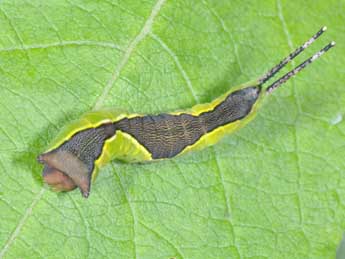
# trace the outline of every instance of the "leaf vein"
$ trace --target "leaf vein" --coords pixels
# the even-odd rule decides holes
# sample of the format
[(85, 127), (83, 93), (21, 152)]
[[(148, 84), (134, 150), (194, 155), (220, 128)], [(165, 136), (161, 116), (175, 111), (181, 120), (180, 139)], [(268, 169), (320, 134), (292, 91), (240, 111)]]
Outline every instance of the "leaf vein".
[(10, 247), (20, 233), (23, 227), (32, 213), (34, 208), (41, 199), (46, 189), (42, 188), (37, 194), (30, 205), (26, 210), (23, 216), (20, 220), (15, 229), (12, 233), (7, 241), (3, 247), (0, 251), (0, 258), (4, 258), (3, 257)]
[(165, 0), (158, 0), (154, 6), (152, 10), (150, 15), (146, 21), (143, 27), (139, 33), (131, 42), (128, 46), (123, 55), (121, 60), (115, 68), (110, 79), (107, 83), (103, 89), (94, 106), (94, 109), (99, 109), (108, 95), (115, 82), (117, 81), (122, 70), (128, 62), (133, 52), (137, 46), (151, 31), (154, 20), (158, 14), (162, 6), (165, 2)]
[(44, 49), (62, 47), (76, 47), (83, 46), (98, 47), (109, 48), (118, 50), (122, 49), (117, 45), (111, 42), (104, 42), (88, 40), (72, 40), (70, 41), (62, 41), (43, 44), (36, 44), (28, 45), (22, 44), (22, 46), (17, 46), (5, 48), (0, 48), (0, 52), (24, 51), (33, 50)]
[[(300, 224), (304, 223), (303, 222), (303, 216), (302, 207), (303, 207), (300, 195), (301, 195), (301, 165), (299, 155), (299, 149), (297, 129), (296, 126), (293, 127), (294, 131), (294, 136), (295, 150), (297, 166), (297, 181), (299, 189), (297, 193), (297, 203), (299, 214)], [(285, 34), (287, 39), (287, 41), (291, 51), (293, 51), (293, 43), (284, 17), (280, 0), (277, 0), (277, 2), (278, 16), (280, 20)], [(297, 110), (298, 108), (299, 113), (301, 113), (301, 106), (299, 102), (296, 85), (295, 86), (295, 81), (296, 80), (292, 79), (294, 100), (296, 100)], [(295, 67), (295, 63), (293, 59), (290, 63)]]
[(188, 76), (186, 72), (179, 61), (179, 60), (177, 56), (164, 42), (157, 34), (151, 33), (150, 35), (172, 58), (181, 74), (187, 85), (187, 86), (193, 97), (198, 103), (200, 102), (199, 99), (194, 90), (191, 81)]

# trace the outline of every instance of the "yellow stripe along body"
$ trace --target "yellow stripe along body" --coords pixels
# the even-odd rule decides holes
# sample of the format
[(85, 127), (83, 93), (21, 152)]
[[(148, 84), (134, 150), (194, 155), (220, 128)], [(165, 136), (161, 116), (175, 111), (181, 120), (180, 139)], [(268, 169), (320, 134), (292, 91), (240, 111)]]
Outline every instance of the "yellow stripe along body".
[[(118, 129), (115, 135), (105, 141), (101, 154), (95, 162), (95, 166), (92, 175), (92, 181), (96, 178), (99, 168), (111, 160), (115, 159), (127, 162), (142, 162), (154, 160), (149, 150), (139, 143), (137, 139), (129, 134)], [(116, 110), (104, 110), (100, 111), (92, 111), (85, 114), (78, 120), (72, 122), (64, 128), (52, 143), (45, 153), (57, 148), (63, 143), (67, 141), (79, 132), (84, 130), (97, 127), (107, 123), (113, 123), (125, 118), (131, 118), (145, 116), (141, 114), (130, 114)], [(264, 91), (261, 91), (259, 96), (248, 115), (243, 118), (216, 128), (210, 132), (204, 134), (194, 143), (184, 148), (178, 155), (184, 154), (188, 152), (201, 149), (218, 142), (224, 135), (229, 134), (242, 127), (252, 120), (256, 114), (257, 110), (261, 104), (264, 96)], [(224, 101), (229, 95), (237, 90), (257, 85), (257, 82), (253, 82), (233, 88), (221, 96), (209, 103), (203, 104), (198, 104), (187, 110), (173, 112), (168, 114), (174, 115), (187, 114), (197, 116), (204, 112), (212, 111), (218, 105)]]

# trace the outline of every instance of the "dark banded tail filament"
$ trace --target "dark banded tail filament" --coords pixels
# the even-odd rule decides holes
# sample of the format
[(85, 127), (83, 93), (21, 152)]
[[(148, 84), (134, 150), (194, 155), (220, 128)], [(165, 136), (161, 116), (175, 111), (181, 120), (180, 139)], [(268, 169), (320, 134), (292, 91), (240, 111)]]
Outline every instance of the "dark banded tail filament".
[(327, 26), (324, 26), (314, 35), (307, 41), (302, 45), (299, 47), (285, 58), (277, 65), (275, 66), (259, 79), (259, 84), (263, 84), (271, 78), (277, 73), (287, 64), (302, 52), (309, 46), (327, 30)]
[(335, 46), (335, 42), (333, 41), (327, 45), (319, 51), (309, 58), (300, 64), (295, 68), (287, 73), (283, 76), (277, 80), (268, 87), (266, 91), (268, 93), (270, 93), (284, 83), (289, 79), (305, 68), (307, 66), (320, 57), (325, 53), (331, 48), (334, 46)]

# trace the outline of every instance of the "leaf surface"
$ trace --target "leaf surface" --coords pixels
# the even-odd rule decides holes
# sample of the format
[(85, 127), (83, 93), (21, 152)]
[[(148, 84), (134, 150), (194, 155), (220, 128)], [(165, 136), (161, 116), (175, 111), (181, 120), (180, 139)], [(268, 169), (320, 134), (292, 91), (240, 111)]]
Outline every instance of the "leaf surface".
[[(217, 1), (69, 1), (57, 0), (10, 1), (0, 1), (0, 212), (0, 258), (198, 258), (334, 258), (345, 226), (345, 141), (345, 69), (345, 50), (344, 1)], [(103, 168), (94, 185), (89, 199), (83, 199), (78, 191), (56, 194), (43, 186), (40, 166), (35, 159), (64, 124), (93, 108), (114, 107), (136, 112), (153, 113), (187, 108), (197, 103), (208, 102), (231, 87), (260, 76), (324, 25), (328, 25), (329, 31), (283, 72), (288, 70), (332, 40), (337, 41), (337, 47), (272, 95), (253, 122), (234, 135), (227, 137), (216, 146), (172, 160), (140, 165), (113, 163)]]

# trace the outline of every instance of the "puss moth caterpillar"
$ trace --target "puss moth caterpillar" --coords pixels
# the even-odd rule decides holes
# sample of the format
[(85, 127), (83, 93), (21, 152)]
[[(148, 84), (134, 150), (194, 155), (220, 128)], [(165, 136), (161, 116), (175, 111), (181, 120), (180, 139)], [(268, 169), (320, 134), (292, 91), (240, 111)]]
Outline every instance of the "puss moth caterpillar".
[(90, 112), (66, 126), (52, 143), (47, 151), (38, 156), (38, 161), (44, 165), (43, 179), (57, 191), (69, 191), (78, 187), (85, 198), (89, 196), (91, 183), (95, 178), (100, 167), (109, 161), (115, 159), (127, 162), (140, 162), (171, 158), (188, 152), (206, 147), (215, 143), (226, 134), (232, 133), (245, 125), (254, 118), (261, 104), (266, 97), (290, 78), (295, 75), (334, 46), (336, 42), (331, 42), (315, 54), (265, 88), (265, 83), (318, 38), (327, 28), (323, 27), (313, 36), (265, 74), (256, 80), (232, 88), (227, 92), (210, 103), (196, 105), (188, 110), (169, 113), (163, 113), (156, 115), (130, 114), (114, 110)]

